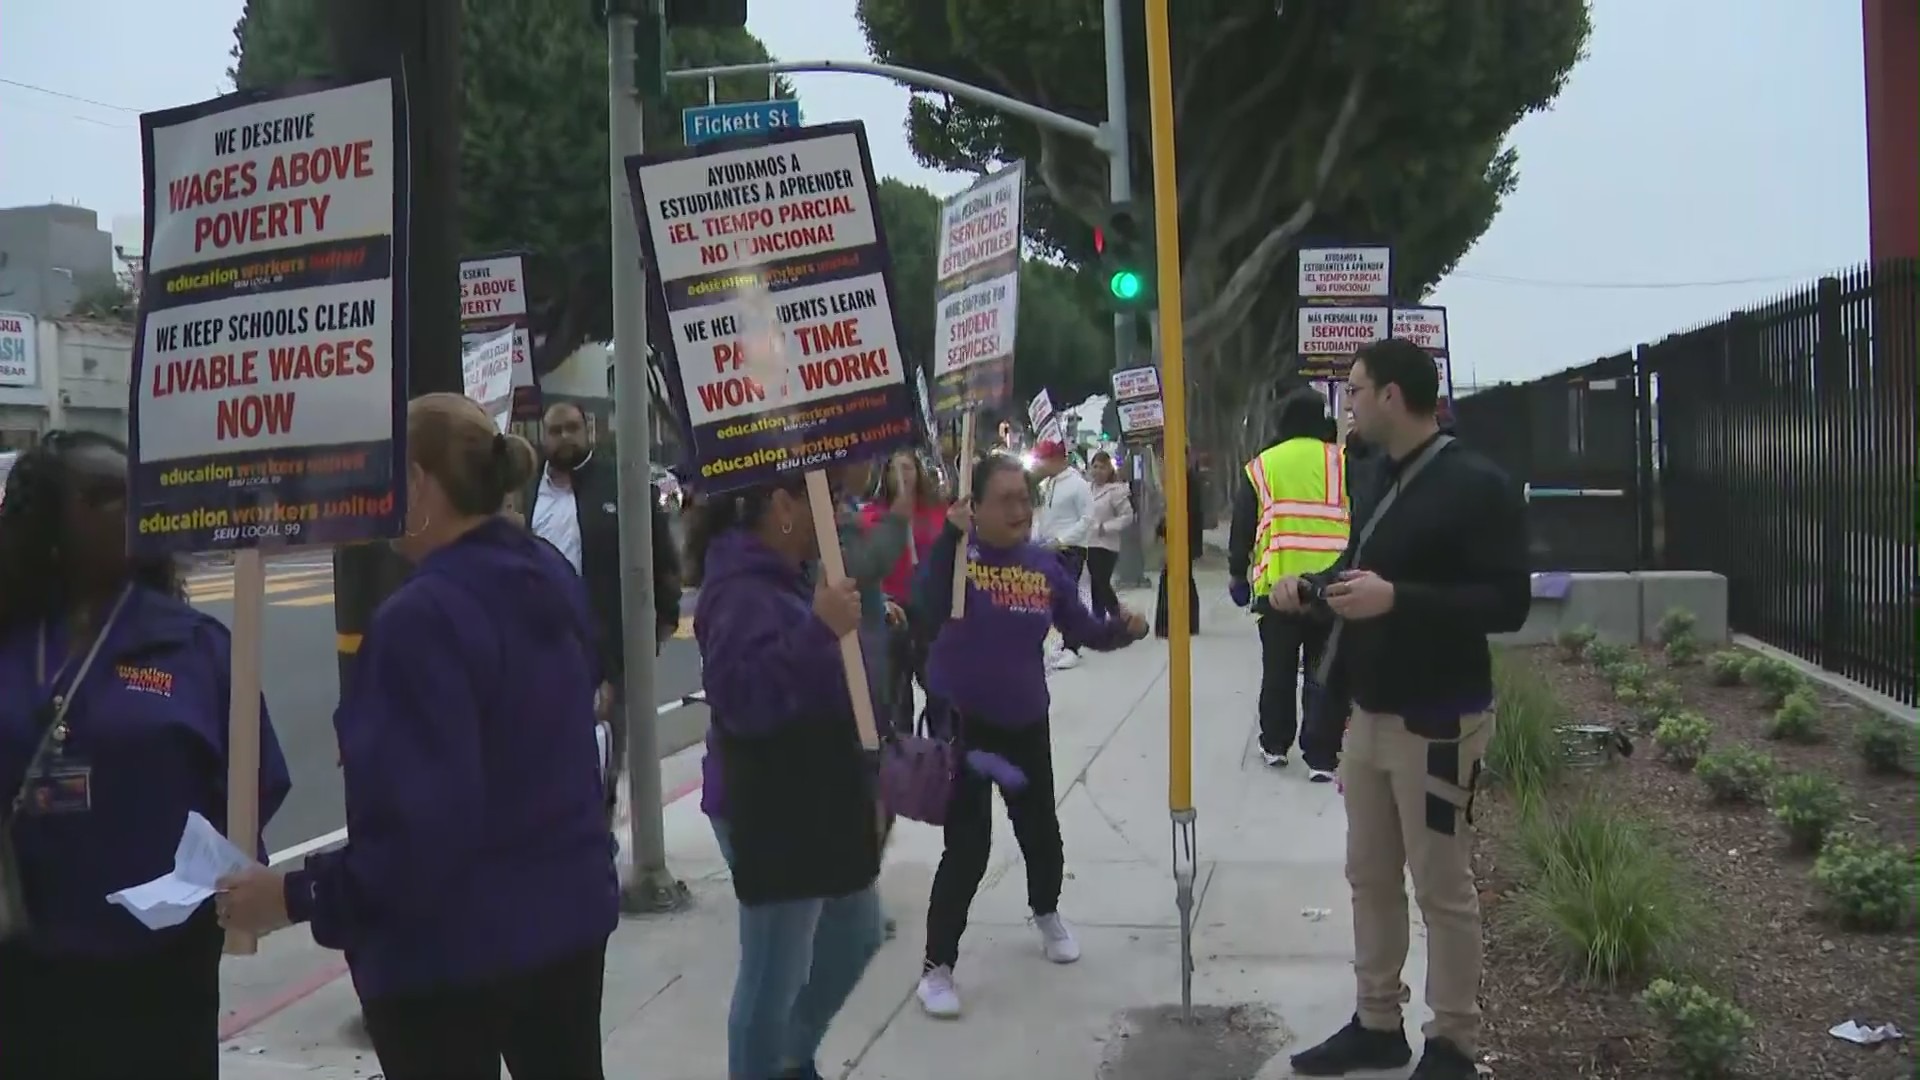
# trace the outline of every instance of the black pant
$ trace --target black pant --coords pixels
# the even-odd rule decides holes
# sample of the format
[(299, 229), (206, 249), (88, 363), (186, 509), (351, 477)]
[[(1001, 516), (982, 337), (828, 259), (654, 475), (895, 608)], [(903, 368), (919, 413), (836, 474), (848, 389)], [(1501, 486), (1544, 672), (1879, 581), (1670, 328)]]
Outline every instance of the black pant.
[(538, 969), (477, 984), (376, 999), (363, 1003), (366, 1026), (386, 1080), (498, 1080), (503, 1059), (514, 1080), (604, 1080), (600, 1027), (606, 947), (604, 943)]
[[(1310, 680), (1320, 663), (1330, 625), (1306, 615), (1267, 613), (1258, 616), (1257, 623), (1262, 649), (1262, 675), (1258, 706), (1262, 749), (1268, 753), (1283, 754), (1292, 750), (1299, 728), (1299, 705), (1295, 690), (1303, 685), (1310, 717), (1319, 703), (1318, 685)], [(1320, 761), (1309, 761), (1309, 767), (1324, 767)], [(1309, 681), (1301, 682), (1303, 667)], [(1309, 749), (1303, 740), (1302, 750)]]
[[(1078, 583), (1087, 564), (1089, 548), (1084, 547), (1065, 547), (1058, 549), (1061, 560), (1072, 582), (1077, 596)], [(1081, 651), (1077, 646), (1067, 650), (1077, 654)]]
[[(1157, 592), (1154, 631), (1156, 637), (1165, 638), (1169, 636), (1169, 617), (1167, 569), (1163, 563)], [(1196, 635), (1200, 633), (1200, 600), (1190, 561), (1188, 576), (1189, 610), (1189, 633)]]
[(916, 679), (924, 686), (924, 668), (927, 650), (908, 624), (888, 627), (887, 641), (889, 690), (887, 704), (890, 714), (886, 719), (895, 731), (905, 734), (914, 731), (916, 720), (914, 689)]
[(156, 949), (131, 957), (97, 958), (41, 955), (18, 945), (0, 946), (0, 1077), (70, 1080), (146, 1080), (163, 1077), (185, 1080), (218, 1080), (220, 1069), (219, 1035), (221, 934), (209, 903)]
[[(969, 717), (961, 721), (961, 746), (998, 754), (1023, 771), (1028, 785), (1017, 794), (1002, 794), (1026, 867), (1029, 907), (1036, 916), (1056, 912), (1064, 874), (1064, 852), (1056, 804), (1048, 722), (1022, 729), (997, 728)], [(960, 940), (966, 928), (971, 904), (989, 863), (993, 825), (991, 780), (964, 769), (956, 782), (944, 829), (944, 850), (932, 884), (927, 923), (926, 965), (952, 967), (957, 961)]]
[(1120, 604), (1112, 582), (1119, 558), (1119, 551), (1096, 547), (1087, 547), (1086, 552), (1086, 561), (1091, 580), (1091, 588), (1093, 611), (1097, 616), (1108, 616), (1118, 612)]

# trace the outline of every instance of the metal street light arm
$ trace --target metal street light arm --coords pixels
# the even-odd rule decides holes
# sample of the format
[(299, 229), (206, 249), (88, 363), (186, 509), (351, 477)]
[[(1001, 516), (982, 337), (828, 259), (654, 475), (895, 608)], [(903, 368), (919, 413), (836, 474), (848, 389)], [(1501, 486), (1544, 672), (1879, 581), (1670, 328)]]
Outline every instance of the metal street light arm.
[(726, 65), (667, 72), (668, 79), (702, 79), (738, 75), (820, 72), (838, 72), (882, 76), (910, 86), (951, 94), (1084, 140), (1109, 154), (1114, 149), (1105, 125), (1096, 125), (976, 86), (927, 72), (893, 65), (860, 61), (818, 60)]

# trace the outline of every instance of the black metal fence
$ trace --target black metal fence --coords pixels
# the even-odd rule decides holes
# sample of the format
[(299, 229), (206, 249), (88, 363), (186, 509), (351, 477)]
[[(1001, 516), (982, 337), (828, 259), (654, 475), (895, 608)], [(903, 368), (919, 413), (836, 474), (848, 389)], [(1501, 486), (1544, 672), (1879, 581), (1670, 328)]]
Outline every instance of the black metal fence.
[(1911, 705), (1916, 703), (1916, 369), (1920, 367), (1920, 261), (1892, 260), (1826, 278), (1765, 305), (1601, 361), (1521, 385), (1495, 387), (1455, 403), (1458, 432), (1531, 487), (1536, 567), (1573, 570), (1704, 569), (1727, 576), (1731, 626)]

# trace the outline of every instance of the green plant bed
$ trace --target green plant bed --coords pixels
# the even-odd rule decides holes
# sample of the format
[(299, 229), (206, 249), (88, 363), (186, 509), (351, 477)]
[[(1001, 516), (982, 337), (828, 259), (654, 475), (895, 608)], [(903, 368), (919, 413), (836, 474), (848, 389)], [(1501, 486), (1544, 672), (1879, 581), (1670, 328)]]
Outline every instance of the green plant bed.
[(1741, 1008), (1695, 985), (1655, 979), (1640, 999), (1666, 1033), (1671, 1057), (1688, 1080), (1715, 1080), (1730, 1074), (1754, 1022)]
[(1804, 852), (1818, 851), (1826, 837), (1844, 818), (1848, 810), (1848, 802), (1840, 786), (1830, 778), (1816, 774), (1794, 774), (1776, 778), (1768, 795), (1773, 814), (1785, 830), (1793, 847)]
[(1709, 752), (1698, 759), (1694, 771), (1714, 801), (1722, 803), (1758, 803), (1762, 801), (1777, 771), (1773, 758), (1763, 753), (1743, 746), (1731, 746)]

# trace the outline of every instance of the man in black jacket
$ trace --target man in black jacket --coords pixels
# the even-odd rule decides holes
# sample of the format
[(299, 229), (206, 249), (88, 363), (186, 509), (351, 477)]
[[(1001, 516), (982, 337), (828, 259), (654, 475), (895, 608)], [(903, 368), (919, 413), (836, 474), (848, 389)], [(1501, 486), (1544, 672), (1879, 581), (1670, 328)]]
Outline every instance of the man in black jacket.
[[(1519, 629), (1527, 616), (1530, 590), (1524, 503), (1518, 486), (1490, 461), (1441, 433), (1435, 418), (1439, 380), (1433, 360), (1411, 342), (1393, 338), (1361, 349), (1347, 384), (1356, 430), (1381, 453), (1374, 490), (1356, 505), (1349, 545), (1333, 568), (1309, 582), (1283, 579), (1273, 590), (1273, 603), (1300, 606), (1318, 595), (1342, 623), (1333, 630), (1326, 667), (1353, 702), (1341, 768), (1348, 825), (1347, 874), (1353, 893), (1357, 1011), (1351, 1022), (1325, 1042), (1291, 1058), (1297, 1076), (1325, 1076), (1397, 1068), (1412, 1059), (1401, 1018), (1409, 926), (1404, 876), (1410, 869), (1428, 933), (1426, 1000), (1434, 1014), (1414, 1080), (1474, 1080), (1482, 954), (1480, 914), (1471, 861), (1471, 801), (1494, 730), (1489, 634)], [(1365, 519), (1378, 515), (1378, 527), (1367, 536)]]
[[(559, 550), (583, 577), (600, 636), (595, 644), (608, 682), (602, 687), (611, 717), (613, 772), (617, 772), (625, 759), (626, 731), (620, 706), (624, 685), (624, 631), (620, 562), (620, 527), (616, 462), (595, 455), (593, 436), (580, 405), (559, 401), (545, 413), (542, 442), (547, 460), (527, 500), (529, 529)], [(654, 563), (654, 599), (659, 643), (678, 630), (680, 593), (678, 558), (666, 513), (656, 492), (650, 500)]]

